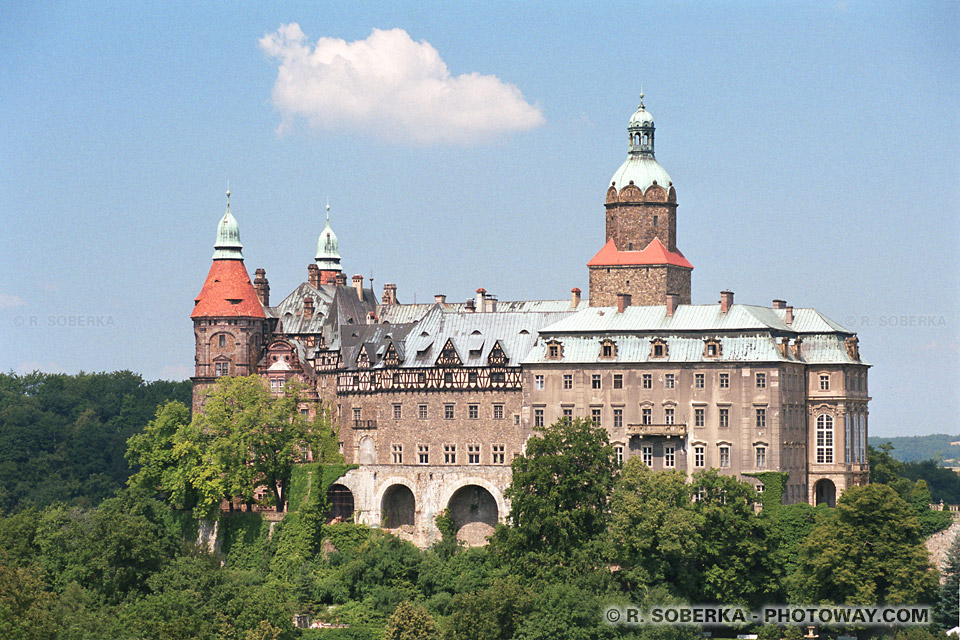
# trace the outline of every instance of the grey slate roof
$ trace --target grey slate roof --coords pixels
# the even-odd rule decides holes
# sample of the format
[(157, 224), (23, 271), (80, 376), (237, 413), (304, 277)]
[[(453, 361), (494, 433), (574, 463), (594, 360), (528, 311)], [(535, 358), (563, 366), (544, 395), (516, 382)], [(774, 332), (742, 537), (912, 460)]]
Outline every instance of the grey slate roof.
[[(496, 313), (538, 313), (569, 312), (576, 311), (571, 306), (571, 300), (531, 300), (527, 301), (496, 301)], [(399, 304), (379, 305), (377, 311), (379, 321), (391, 324), (399, 324), (418, 321), (440, 303), (420, 303), (418, 304)], [(461, 303), (444, 303), (439, 305), (444, 311), (452, 313), (466, 313), (466, 302)], [(583, 309), (588, 307), (588, 301), (584, 298), (576, 309)]]

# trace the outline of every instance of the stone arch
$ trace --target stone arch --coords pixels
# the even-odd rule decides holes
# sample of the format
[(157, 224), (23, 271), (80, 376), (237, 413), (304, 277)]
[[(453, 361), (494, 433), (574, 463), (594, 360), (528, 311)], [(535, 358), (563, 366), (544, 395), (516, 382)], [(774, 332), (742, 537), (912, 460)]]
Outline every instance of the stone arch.
[(456, 490), (451, 496), (447, 505), (456, 533), (457, 539), (473, 546), (485, 544), (494, 531), (495, 527), (499, 520), (500, 512), (495, 498), (486, 488), (475, 484), (468, 484)]
[(818, 481), (814, 486), (814, 499), (815, 505), (826, 504), (830, 507), (836, 507), (836, 486), (832, 480), (825, 478)]
[(606, 203), (618, 202), (618, 194), (614, 185), (608, 188), (606, 196)]
[(376, 464), (376, 448), (373, 439), (369, 436), (363, 436), (358, 443), (358, 460), (359, 464)]
[(643, 198), (642, 192), (639, 187), (632, 183), (632, 180), (631, 183), (621, 189), (619, 195), (619, 200), (622, 202), (641, 202)]
[(473, 485), (479, 486), (487, 491), (493, 498), (497, 506), (498, 519), (502, 520), (506, 515), (509, 510), (504, 499), (500, 489), (490, 482), (479, 477), (467, 477), (446, 487), (441, 497), (440, 504), (445, 505), (449, 505), (454, 494), (462, 488)]
[(663, 202), (667, 200), (667, 194), (663, 187), (653, 183), (646, 191), (643, 198), (647, 201)]
[(338, 520), (352, 523), (355, 510), (355, 503), (353, 493), (349, 488), (339, 483), (335, 483), (330, 486), (327, 491), (327, 501), (329, 505), (327, 516), (327, 521)]
[(413, 527), (416, 522), (416, 500), (413, 492), (406, 482), (397, 482), (386, 487), (380, 498), (381, 516), (381, 525), (388, 529), (395, 529), (407, 526)]

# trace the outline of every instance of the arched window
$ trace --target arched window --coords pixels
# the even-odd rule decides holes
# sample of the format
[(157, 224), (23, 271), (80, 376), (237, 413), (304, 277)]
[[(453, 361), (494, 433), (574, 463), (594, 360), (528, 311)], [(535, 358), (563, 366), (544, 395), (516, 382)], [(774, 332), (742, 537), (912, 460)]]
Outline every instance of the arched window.
[(832, 416), (826, 414), (822, 414), (817, 417), (816, 424), (816, 460), (818, 464), (833, 464), (834, 435), (834, 420)]

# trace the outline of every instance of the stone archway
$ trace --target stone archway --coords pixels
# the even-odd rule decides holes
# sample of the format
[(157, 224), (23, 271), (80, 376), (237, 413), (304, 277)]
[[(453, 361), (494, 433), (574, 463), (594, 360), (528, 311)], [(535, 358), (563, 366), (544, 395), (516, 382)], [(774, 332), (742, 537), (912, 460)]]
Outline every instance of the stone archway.
[(469, 484), (457, 489), (451, 497), (448, 503), (448, 507), (458, 539), (472, 546), (486, 544), (488, 537), (492, 534), (499, 519), (499, 512), (496, 499), (486, 488), (473, 484)]
[(364, 436), (359, 442), (358, 462), (361, 464), (376, 464), (376, 455), (375, 444), (372, 438), (368, 436)]
[(816, 483), (814, 487), (815, 505), (826, 504), (830, 507), (836, 507), (836, 487), (832, 480), (828, 479), (821, 479)]
[(394, 484), (386, 489), (381, 500), (381, 509), (382, 527), (392, 529), (415, 525), (416, 503), (413, 493), (410, 488), (402, 484)]
[(352, 491), (344, 485), (338, 483), (330, 486), (327, 491), (327, 501), (329, 505), (329, 509), (327, 515), (328, 522), (335, 520), (347, 522), (352, 522), (355, 510), (355, 503)]

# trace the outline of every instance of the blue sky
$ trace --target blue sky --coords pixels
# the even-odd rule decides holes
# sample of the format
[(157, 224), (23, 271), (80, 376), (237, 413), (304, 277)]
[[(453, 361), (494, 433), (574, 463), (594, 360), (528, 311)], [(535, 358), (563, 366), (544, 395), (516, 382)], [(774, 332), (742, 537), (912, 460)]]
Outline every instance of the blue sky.
[[(480, 285), (503, 299), (567, 297), (572, 286), (588, 289), (586, 263), (602, 245), (604, 189), (626, 154), (626, 123), (642, 88), (657, 125), (657, 156), (678, 189), (678, 245), (694, 265), (693, 302), (713, 303), (722, 288), (735, 290), (737, 302), (769, 305), (772, 298), (817, 308), (860, 333), (862, 354), (871, 362), (871, 434), (960, 433), (957, 421), (960, 350), (958, 246), (960, 189), (960, 4), (955, 2), (485, 3), (98, 3), (0, 2), (0, 345), (0, 369), (74, 372), (128, 368), (151, 378), (185, 378), (192, 372), (191, 306), (207, 272), (228, 179), (249, 270), (266, 267), (275, 302), (306, 277), (328, 198), (346, 272), (397, 284), (400, 301), (429, 300), (438, 292), (463, 301)], [(354, 73), (320, 76), (310, 62), (322, 37), (322, 53), (358, 55)], [(397, 73), (394, 85), (376, 75), (385, 65)], [(279, 37), (297, 24), (303, 40)], [(447, 97), (432, 101), (425, 86)]]

